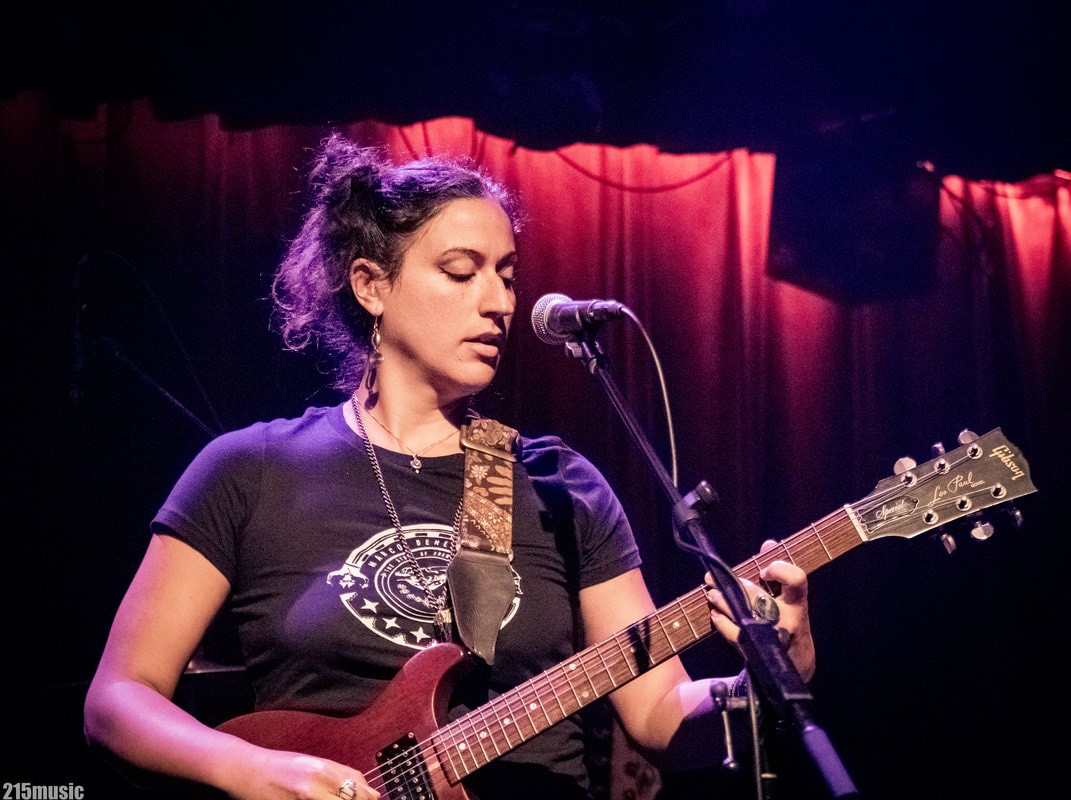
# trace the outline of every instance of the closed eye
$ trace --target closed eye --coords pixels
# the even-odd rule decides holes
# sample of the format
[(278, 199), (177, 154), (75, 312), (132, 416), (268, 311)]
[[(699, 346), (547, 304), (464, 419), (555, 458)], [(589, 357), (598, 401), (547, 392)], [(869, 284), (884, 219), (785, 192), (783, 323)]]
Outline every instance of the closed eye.
[(517, 258), (516, 253), (512, 253), (508, 256), (498, 263), (497, 272), (507, 290), (514, 292), (516, 285)]

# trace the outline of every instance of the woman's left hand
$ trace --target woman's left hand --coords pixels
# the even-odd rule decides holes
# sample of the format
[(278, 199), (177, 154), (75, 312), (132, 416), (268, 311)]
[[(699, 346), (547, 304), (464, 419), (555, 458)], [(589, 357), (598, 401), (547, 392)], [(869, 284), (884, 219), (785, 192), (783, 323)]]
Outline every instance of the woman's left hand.
[[(787, 640), (787, 653), (804, 681), (810, 681), (815, 672), (816, 658), (808, 611), (808, 589), (807, 574), (800, 568), (784, 560), (776, 560), (760, 572), (760, 576), (767, 585), (780, 585), (781, 589), (775, 601), (778, 612), (776, 626), (783, 641)], [(714, 626), (721, 634), (734, 643), (738, 640), (739, 628), (732, 619), (729, 608), (721, 592), (715, 588), (708, 588), (707, 597), (711, 605), (711, 619)], [(762, 588), (747, 580), (742, 580), (750, 604), (754, 607), (756, 598), (767, 594)], [(766, 540), (760, 551), (765, 552), (778, 544), (773, 540)], [(714, 583), (708, 573), (707, 578), (708, 587)]]

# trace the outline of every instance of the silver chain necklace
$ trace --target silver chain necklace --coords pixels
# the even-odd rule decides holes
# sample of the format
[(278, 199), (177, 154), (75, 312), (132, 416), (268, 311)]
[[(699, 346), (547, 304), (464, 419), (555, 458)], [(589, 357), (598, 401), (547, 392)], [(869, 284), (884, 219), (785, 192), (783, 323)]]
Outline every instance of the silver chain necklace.
[[(401, 523), (394, 504), (385, 483), (380, 465), (374, 448), (365, 430), (357, 396), (355, 391), (350, 400), (359, 432), (364, 441), (366, 451), (397, 539), (422, 588), (434, 611), (434, 622), (437, 640), (441, 642), (451, 641), (450, 632), (452, 619), (451, 610), (447, 607), (448, 589), (444, 580), (441, 591), (435, 591), (432, 584), (432, 577), (421, 565), (412, 550), (403, 533)], [(460, 537), (460, 526), (462, 517), (464, 500), (463, 495), (455, 512), (451, 536), (452, 549), (451, 558), (456, 554)]]

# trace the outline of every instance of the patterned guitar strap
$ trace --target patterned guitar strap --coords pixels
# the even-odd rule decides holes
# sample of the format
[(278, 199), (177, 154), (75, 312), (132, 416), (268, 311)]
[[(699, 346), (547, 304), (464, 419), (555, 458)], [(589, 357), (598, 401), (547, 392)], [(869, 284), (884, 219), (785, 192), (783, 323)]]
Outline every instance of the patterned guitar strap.
[(493, 663), (498, 633), (515, 596), (520, 594), (519, 578), (511, 567), (512, 545), (513, 466), (517, 459), (514, 451), (518, 436), (517, 431), (492, 419), (475, 418), (462, 427), (460, 443), (465, 453), (464, 488), (458, 550), (447, 570), (447, 581), (457, 632), (465, 646), (489, 665)]

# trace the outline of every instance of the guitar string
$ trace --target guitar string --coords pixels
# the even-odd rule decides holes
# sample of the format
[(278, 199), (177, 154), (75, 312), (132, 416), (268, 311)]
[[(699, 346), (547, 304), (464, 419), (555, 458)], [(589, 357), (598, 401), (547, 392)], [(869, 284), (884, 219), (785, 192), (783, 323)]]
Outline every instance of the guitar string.
[[(517, 715), (510, 710), (509, 704), (511, 696), (518, 699), (527, 691), (532, 695), (547, 721), (547, 727), (557, 724), (569, 714), (561, 704), (561, 686), (567, 687), (580, 708), (618, 687), (615, 683), (605, 692), (600, 692), (591, 679), (584, 662), (592, 655), (597, 655), (608, 672), (603, 654), (604, 647), (615, 643), (621, 651), (622, 661), (610, 663), (626, 663), (631, 673), (635, 671), (624, 657), (625, 650), (618, 639), (656, 618), (671, 651), (680, 652), (661, 623), (664, 608), (633, 624), (604, 642), (581, 651), (570, 663), (581, 658), (586, 681), (595, 694), (590, 701), (581, 701), (575, 686), (564, 671), (566, 665), (558, 665), (526, 681), (495, 700), (452, 722), (437, 731), (434, 737), (423, 740), (410, 750), (389, 759), (368, 774), (369, 782), (383, 777), (383, 768), (393, 769), (411, 759), (414, 752), (419, 752), (427, 762), (436, 755), (435, 738), (453, 743), (464, 742), (474, 736), (483, 752), (483, 761), (487, 764), (491, 760), (480, 736), (473, 720), (474, 714), (486, 721), (492, 713), (505, 738), (507, 752), (528, 739), (517, 721)], [(783, 545), (792, 542), (800, 548), (813, 539), (821, 540), (823, 534), (845, 524), (839, 518), (846, 510), (842, 508), (832, 513), (784, 541)], [(864, 515), (882, 505), (888, 498), (909, 487), (902, 485), (895, 485), (882, 492), (872, 494), (846, 507)], [(684, 612), (692, 634), (691, 645), (710, 633), (697, 634), (691, 626), (685, 605), (691, 603), (693, 611), (706, 605), (704, 588), (702, 586), (678, 599), (677, 604)], [(734, 570), (738, 571), (753, 563), (762, 570), (779, 557), (775, 547), (748, 560)], [(950, 469), (942, 473), (934, 472), (919, 479), (915, 486), (921, 488), (934, 479), (948, 474), (970, 458), (965, 455), (949, 463)], [(543, 694), (548, 688), (562, 713), (561, 719), (553, 721), (544, 702)], [(542, 731), (532, 718), (527, 701), (522, 707), (532, 729), (532, 736)], [(947, 507), (955, 504), (965, 495), (959, 494), (931, 506)], [(520, 741), (516, 746), (510, 743), (506, 725), (516, 728)], [(965, 493), (969, 498), (991, 493), (991, 489), (986, 487), (977, 491)], [(504, 705), (510, 712), (504, 723), (498, 713), (499, 707)], [(496, 758), (501, 755), (497, 740), (492, 731), (490, 741), (496, 752)], [(471, 733), (465, 734), (459, 730), (467, 723)], [(453, 762), (455, 748), (451, 747), (451, 753), (445, 755)], [(792, 556), (786, 545), (784, 549), (791, 560)], [(473, 756), (476, 770), (481, 767)], [(638, 676), (634, 673), (626, 682)], [(565, 679), (555, 682), (556, 676)], [(651, 651), (644, 645), (649, 656)]]

